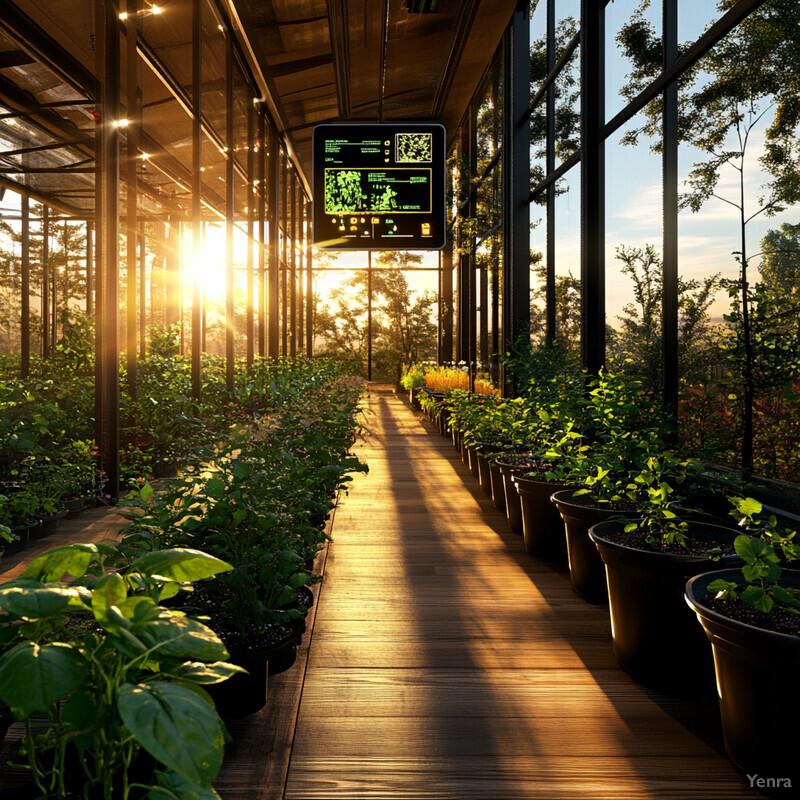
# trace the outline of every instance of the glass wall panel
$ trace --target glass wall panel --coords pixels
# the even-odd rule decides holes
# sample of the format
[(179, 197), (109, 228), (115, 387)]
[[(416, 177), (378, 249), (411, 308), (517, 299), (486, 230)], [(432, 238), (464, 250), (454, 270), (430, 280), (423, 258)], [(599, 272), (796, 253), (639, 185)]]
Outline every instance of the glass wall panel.
[[(651, 119), (646, 112), (641, 112), (606, 141), (605, 157), (606, 161), (606, 351), (608, 367), (617, 371), (624, 370), (642, 381), (649, 391), (660, 391), (662, 384), (662, 166), (660, 125), (654, 131), (649, 124)], [(653, 107), (650, 111), (657, 115), (660, 109)]]
[(580, 314), (581, 293), (580, 238), (580, 167), (572, 169), (558, 182), (555, 203), (555, 236), (556, 340), (563, 348), (566, 355), (571, 359), (577, 360), (580, 356), (581, 319)]
[(681, 361), (682, 376), (680, 414), (682, 439), (688, 448), (705, 459), (772, 477), (795, 480), (800, 468), (800, 405), (799, 376), (800, 286), (800, 211), (796, 180), (800, 164), (795, 77), (800, 69), (797, 51), (791, 42), (792, 15), (775, 13), (784, 4), (767, 2), (717, 45), (702, 62), (692, 82), (681, 87), (680, 104), (682, 119), (680, 161), (683, 208), (679, 222), (681, 281), (703, 295), (702, 305), (683, 309)]

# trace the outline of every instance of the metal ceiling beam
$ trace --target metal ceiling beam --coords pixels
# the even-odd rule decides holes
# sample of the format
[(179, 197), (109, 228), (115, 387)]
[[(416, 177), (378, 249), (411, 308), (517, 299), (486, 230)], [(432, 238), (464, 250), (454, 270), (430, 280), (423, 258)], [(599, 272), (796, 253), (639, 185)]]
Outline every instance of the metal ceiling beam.
[(18, 8), (16, 4), (7, 0), (0, 0), (0, 28), (27, 53), (43, 65), (67, 85), (88, 99), (94, 101), (97, 94), (97, 82), (95, 76), (80, 62)]
[(337, 92), (337, 99), (340, 117), (347, 120), (351, 115), (350, 81), (349, 29), (348, 22), (346, 0), (326, 0), (329, 31)]
[(460, 5), (453, 31), (450, 47), (447, 54), (441, 76), (436, 88), (431, 108), (431, 117), (437, 119), (441, 117), (447, 97), (460, 62), (476, 15), (480, 0), (465, 0)]

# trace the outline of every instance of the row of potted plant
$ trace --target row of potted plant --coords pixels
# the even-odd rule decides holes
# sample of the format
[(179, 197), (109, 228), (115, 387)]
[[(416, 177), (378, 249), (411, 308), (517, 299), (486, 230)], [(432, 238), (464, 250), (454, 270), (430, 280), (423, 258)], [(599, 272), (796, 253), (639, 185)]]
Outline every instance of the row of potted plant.
[(325, 538), (325, 520), (350, 472), (365, 468), (348, 452), (356, 431), (361, 380), (347, 377), (325, 362), (282, 361), (257, 363), (241, 393), (241, 411), (231, 416), (225, 436), (212, 433), (206, 443), (192, 451), (176, 477), (156, 485), (143, 479), (121, 507), (129, 522), (117, 547), (79, 545), (58, 548), (33, 559), (22, 577), (0, 585), (0, 699), (27, 728), (20, 757), (39, 797), (145, 798), (216, 798), (211, 785), (220, 767), (227, 733), (221, 719), (255, 711), (266, 703), (266, 676), (292, 664), (311, 597), (313, 560)]
[[(743, 486), (713, 482), (701, 465), (670, 450), (670, 428), (639, 385), (623, 376), (607, 375), (562, 381), (552, 373), (537, 373), (521, 397), (512, 399), (483, 398), (458, 389), (441, 398), (428, 393), (421, 403), (444, 434), (449, 435), (497, 508), (505, 510), (511, 530), (523, 535), (527, 550), (538, 557), (567, 560), (574, 590), (585, 598), (610, 605), (614, 648), (620, 665), (641, 683), (681, 691), (708, 688), (716, 664), (726, 748), (733, 762), (746, 773), (798, 780), (791, 756), (798, 742), (793, 738), (777, 743), (766, 734), (787, 708), (777, 695), (768, 700), (771, 671), (800, 667), (800, 594), (792, 573), (781, 570), (799, 556), (790, 520), (766, 512), (759, 501), (743, 495)], [(756, 654), (742, 658), (743, 638)]]

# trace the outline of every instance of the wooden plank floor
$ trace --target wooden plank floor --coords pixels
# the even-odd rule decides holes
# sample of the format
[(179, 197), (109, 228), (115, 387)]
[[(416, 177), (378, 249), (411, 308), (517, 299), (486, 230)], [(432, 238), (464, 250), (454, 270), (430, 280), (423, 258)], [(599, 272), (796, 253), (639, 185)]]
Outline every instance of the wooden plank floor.
[(355, 450), (370, 466), (369, 476), (356, 476), (348, 496), (340, 499), (317, 609), (285, 791), (285, 800), (438, 798), (494, 800), (584, 798), (684, 800), (758, 798), (721, 753), (715, 698), (691, 701), (644, 690), (617, 667), (612, 651), (607, 611), (576, 598), (564, 571), (527, 557), (520, 538), (509, 533), (504, 518), (478, 488), (451, 445), (396, 397), (373, 394), (366, 413), (371, 433)]

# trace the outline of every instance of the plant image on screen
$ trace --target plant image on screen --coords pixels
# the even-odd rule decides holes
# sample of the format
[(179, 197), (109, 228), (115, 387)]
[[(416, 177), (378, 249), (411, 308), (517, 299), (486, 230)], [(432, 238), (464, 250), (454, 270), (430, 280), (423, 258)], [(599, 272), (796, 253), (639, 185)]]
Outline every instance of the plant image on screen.
[(361, 173), (356, 170), (326, 170), (325, 177), (325, 213), (346, 213), (366, 210), (367, 194), (362, 190)]
[(428, 133), (398, 133), (396, 136), (396, 160), (399, 163), (410, 162), (432, 162), (432, 134)]

